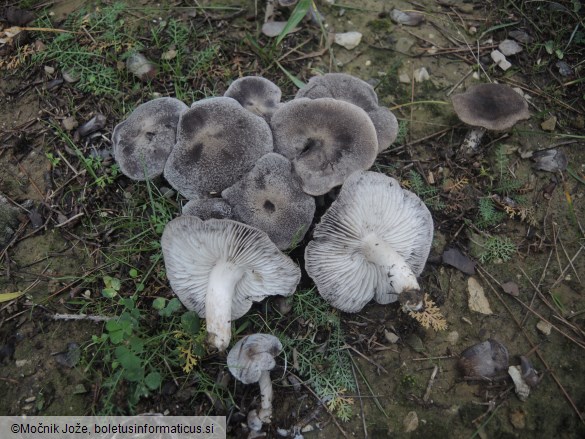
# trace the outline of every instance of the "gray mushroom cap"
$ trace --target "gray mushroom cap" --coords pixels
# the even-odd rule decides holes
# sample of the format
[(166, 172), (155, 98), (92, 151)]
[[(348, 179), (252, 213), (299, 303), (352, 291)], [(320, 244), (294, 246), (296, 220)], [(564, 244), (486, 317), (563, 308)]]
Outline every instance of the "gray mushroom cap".
[(210, 198), (206, 199), (195, 199), (191, 200), (184, 205), (182, 209), (182, 214), (185, 215), (195, 216), (203, 220), (207, 220), (212, 218), (221, 219), (236, 219), (231, 205), (225, 200), (221, 198)]
[(192, 216), (181, 216), (167, 223), (161, 241), (162, 250), (168, 279), (174, 292), (188, 309), (196, 311), (200, 317), (205, 317), (209, 342), (220, 350), (224, 350), (228, 346), (231, 335), (231, 321), (244, 315), (250, 308), (253, 302), (260, 301), (270, 295), (279, 295), (288, 296), (293, 294), (300, 279), (300, 269), (289, 257), (280, 252), (265, 233), (253, 227), (227, 219), (211, 219), (204, 221)]
[(265, 231), (278, 248), (282, 250), (289, 248), (294, 241), (299, 242), (303, 238), (313, 219), (315, 211), (315, 199), (303, 192), (300, 181), (294, 172), (290, 161), (283, 156), (275, 153), (269, 153), (261, 158), (250, 172), (235, 184), (222, 192), (222, 197), (232, 206), (236, 219)]
[(329, 73), (324, 75), (312, 77), (306, 85), (298, 90), (295, 99), (303, 97), (313, 99), (328, 97), (349, 102), (360, 107), (366, 111), (371, 119), (377, 132), (378, 142), (378, 153), (390, 146), (396, 139), (398, 132), (398, 123), (396, 118), (392, 112), (386, 107), (379, 106), (377, 94), (371, 85), (364, 81), (354, 76), (342, 73)]
[(353, 171), (368, 169), (374, 163), (378, 150), (377, 136), (373, 123), (364, 110), (357, 106), (345, 101), (328, 98), (312, 99), (298, 98), (284, 104), (272, 115), (271, 124), (273, 132), (275, 150), (290, 160), (296, 173), (300, 177), (303, 190), (307, 193), (315, 196), (324, 194), (334, 187), (341, 185)]
[(152, 179), (162, 174), (168, 157), (176, 141), (176, 132), (180, 114), (188, 109), (187, 105), (175, 98), (163, 97), (146, 102), (138, 106), (125, 121), (121, 122), (115, 127), (112, 135), (113, 155), (123, 174), (134, 180)]
[(235, 344), (227, 355), (227, 364), (230, 371), (234, 377), (245, 384), (250, 384), (258, 382), (263, 371), (271, 371), (275, 366), (275, 358), (283, 349), (282, 345), (278, 338), (269, 334), (262, 334), (258, 333), (249, 335), (244, 337)]
[(314, 281), (320, 294), (334, 307), (347, 312), (358, 312), (373, 298), (382, 305), (396, 301), (401, 293), (419, 289), (416, 277), (422, 272), (431, 247), (433, 232), (433, 223), (431, 215), (424, 203), (414, 194), (401, 188), (395, 179), (379, 173), (367, 171), (353, 173), (345, 182), (337, 199), (326, 212), (314, 230), (313, 239), (305, 249), (305, 266), (308, 274)]
[(261, 117), (268, 120), (277, 108), (280, 102), (281, 96), (281, 91), (279, 87), (268, 79), (257, 76), (246, 76), (238, 79), (232, 82), (224, 94), (224, 96), (233, 98), (239, 102), (244, 108)]
[(494, 131), (504, 131), (509, 129), (520, 120), (528, 119), (530, 116), (528, 109), (528, 105), (525, 99), (510, 87), (506, 85), (490, 83), (492, 84), (480, 84), (470, 87), (465, 93), (457, 94), (452, 96), (452, 101), (454, 109), (461, 121), (473, 127), (480, 127)]
[(273, 149), (272, 133), (266, 121), (246, 110), (234, 99), (226, 97), (207, 98), (196, 102), (180, 116), (177, 131), (177, 141), (165, 165), (164, 176), (174, 188), (188, 199), (204, 197), (214, 193), (219, 193), (236, 182), (246, 173), (251, 170), (258, 159)]

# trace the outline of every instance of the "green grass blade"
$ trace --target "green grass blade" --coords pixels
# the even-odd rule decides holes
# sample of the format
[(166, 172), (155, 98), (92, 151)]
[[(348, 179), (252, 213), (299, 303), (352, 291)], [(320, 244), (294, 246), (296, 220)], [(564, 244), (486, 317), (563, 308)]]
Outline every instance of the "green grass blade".
[(277, 66), (281, 69), (293, 84), (300, 89), (301, 88), (305, 86), (305, 83), (299, 79), (282, 66), (280, 63), (276, 62)]
[(305, 16), (309, 10), (311, 6), (312, 0), (300, 0), (297, 4), (285, 26), (279, 35), (276, 41), (276, 45), (280, 44), (287, 34), (293, 30), (301, 21)]

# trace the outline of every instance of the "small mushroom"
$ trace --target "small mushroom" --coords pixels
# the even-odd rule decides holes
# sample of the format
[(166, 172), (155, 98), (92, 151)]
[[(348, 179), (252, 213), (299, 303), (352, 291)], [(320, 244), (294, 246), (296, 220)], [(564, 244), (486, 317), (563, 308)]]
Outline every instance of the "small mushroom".
[(508, 370), (509, 356), (507, 348), (501, 343), (494, 339), (489, 339), (481, 343), (472, 346), (464, 350), (460, 355), (458, 362), (458, 366), (465, 377), (478, 379), (485, 378), (493, 378)]
[(452, 100), (454, 110), (461, 121), (472, 127), (468, 132), (461, 146), (463, 153), (468, 155), (476, 152), (483, 136), (487, 130), (494, 131), (506, 131), (516, 124), (520, 120), (524, 120), (530, 117), (526, 100), (513, 89), (507, 85), (491, 83), (476, 85), (470, 88), (464, 93), (453, 95)]
[(396, 139), (398, 132), (398, 123), (396, 118), (392, 112), (386, 107), (379, 106), (377, 94), (371, 85), (364, 81), (356, 77), (342, 73), (329, 73), (324, 75), (312, 77), (306, 85), (298, 90), (295, 99), (303, 97), (313, 99), (328, 97), (349, 102), (362, 108), (368, 115), (372, 121), (376, 130), (378, 142), (378, 153), (389, 147)]
[(272, 403), (273, 393), (270, 372), (276, 365), (274, 358), (282, 351), (282, 345), (278, 338), (269, 334), (251, 334), (238, 341), (229, 352), (227, 358), (227, 364), (230, 371), (235, 378), (245, 384), (259, 383), (261, 398), (261, 407), (259, 411), (251, 410), (248, 416), (248, 424), (251, 430), (259, 431), (264, 423), (270, 423), (272, 412)]
[(334, 187), (342, 184), (352, 172), (367, 169), (372, 165), (377, 155), (378, 145), (375, 128), (371, 120), (362, 108), (345, 101), (328, 98), (312, 99), (298, 98), (284, 104), (272, 115), (271, 126), (273, 131), (275, 151), (289, 159), (301, 180), (303, 189), (307, 194), (315, 196), (324, 194)]
[(248, 174), (234, 185), (224, 190), (221, 196), (232, 206), (236, 219), (266, 232), (279, 249), (283, 250), (289, 248), (294, 241), (299, 242), (304, 236), (312, 222), (315, 211), (315, 199), (303, 192), (300, 181), (294, 172), (290, 161), (283, 156), (275, 153), (269, 153), (261, 158)]
[(290, 258), (279, 251), (265, 233), (253, 227), (227, 219), (211, 219), (204, 221), (192, 216), (181, 216), (167, 223), (161, 241), (162, 250), (168, 278), (173, 290), (188, 309), (196, 311), (200, 317), (205, 317), (209, 343), (222, 352), (228, 347), (231, 336), (231, 322), (245, 314), (254, 302), (260, 301), (270, 295), (278, 295), (289, 296), (293, 294), (300, 279), (300, 269)]
[(281, 91), (279, 87), (268, 79), (257, 76), (250, 76), (240, 78), (232, 82), (224, 94), (224, 96), (232, 98), (236, 100), (246, 109), (268, 121), (280, 103), (281, 95)]
[(162, 174), (168, 157), (175, 143), (177, 127), (181, 113), (188, 109), (187, 105), (175, 98), (163, 97), (146, 102), (138, 106), (125, 121), (121, 122), (115, 127), (112, 135), (113, 155), (122, 172), (131, 179), (138, 180), (152, 179)]
[(320, 294), (333, 306), (345, 312), (359, 312), (373, 297), (379, 304), (387, 304), (399, 300), (406, 309), (416, 311), (421, 309), (423, 296), (416, 278), (422, 271), (430, 250), (433, 234), (433, 223), (431, 215), (424, 203), (414, 194), (401, 188), (395, 179), (376, 172), (364, 171), (353, 173), (345, 182), (338, 197), (323, 216), (313, 232), (313, 240), (307, 245), (305, 253), (305, 266), (308, 274), (314, 281)]
[(267, 153), (273, 150), (272, 134), (266, 121), (243, 108), (236, 100), (228, 97), (214, 97), (195, 102), (189, 109), (182, 113), (178, 123), (176, 143), (165, 165), (164, 176), (175, 189), (188, 199), (205, 197), (217, 193), (232, 185), (246, 173), (252, 169), (257, 160)]

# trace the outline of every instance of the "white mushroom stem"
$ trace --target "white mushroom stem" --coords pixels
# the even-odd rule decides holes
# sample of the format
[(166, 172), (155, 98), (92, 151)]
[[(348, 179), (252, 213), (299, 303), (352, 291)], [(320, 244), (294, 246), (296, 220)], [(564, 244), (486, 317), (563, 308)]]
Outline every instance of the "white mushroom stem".
[(261, 401), (261, 408), (258, 414), (260, 420), (264, 423), (271, 423), (272, 407), (272, 401), (273, 395), (272, 382), (270, 376), (270, 372), (266, 370), (262, 370), (260, 378), (258, 382), (260, 387)]
[(481, 127), (477, 127), (469, 130), (466, 135), (462, 143), (461, 148), (462, 152), (466, 155), (470, 155), (476, 153), (483, 137), (486, 132), (486, 129)]
[(220, 351), (224, 351), (228, 347), (231, 337), (231, 319), (232, 301), (236, 283), (241, 279), (244, 272), (242, 268), (228, 262), (223, 261), (217, 263), (212, 270), (209, 277), (205, 306), (205, 314), (208, 337), (208, 342)]
[(363, 245), (362, 250), (364, 255), (367, 260), (380, 266), (385, 266), (389, 267), (391, 276), (390, 280), (396, 293), (399, 294), (405, 291), (419, 290), (420, 288), (416, 277), (408, 264), (401, 255), (396, 252), (390, 245), (383, 240), (378, 238), (373, 232), (362, 240)]

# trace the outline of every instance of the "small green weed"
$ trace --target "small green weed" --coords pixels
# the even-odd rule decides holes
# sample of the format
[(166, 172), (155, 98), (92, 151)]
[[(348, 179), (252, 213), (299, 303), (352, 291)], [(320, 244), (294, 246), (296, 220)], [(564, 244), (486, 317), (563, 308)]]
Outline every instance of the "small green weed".
[(416, 195), (420, 197), (427, 206), (434, 210), (443, 210), (446, 206), (444, 202), (440, 198), (438, 189), (427, 184), (419, 173), (411, 169), (408, 174), (408, 181), (410, 188)]
[(501, 261), (505, 262), (510, 260), (517, 252), (517, 246), (507, 237), (490, 236), (485, 239), (484, 243), (479, 244), (483, 247), (483, 251), (479, 255), (479, 259), (481, 263), (488, 263), (496, 261)]
[[(148, 397), (153, 392), (158, 392), (169, 371), (182, 369), (187, 374), (192, 372), (205, 352), (203, 346), (205, 332), (196, 313), (189, 311), (183, 312), (179, 319), (176, 315), (182, 307), (177, 299), (156, 298), (152, 305), (164, 322), (158, 332), (147, 326), (145, 312), (137, 306), (137, 296), (119, 297), (117, 304), (122, 310), (119, 316), (108, 321), (101, 336), (93, 335), (91, 343), (85, 348), (95, 352), (86, 370), (95, 367), (96, 373), (101, 373), (105, 392), (100, 414), (133, 413), (134, 409), (142, 397)], [(117, 407), (112, 401), (123, 383), (126, 387), (128, 407)], [(117, 278), (104, 278), (105, 290), (112, 290), (106, 296), (120, 288), (121, 283)]]
[(505, 213), (497, 210), (495, 205), (493, 201), (490, 197), (479, 198), (478, 219), (476, 225), (480, 228), (485, 228), (497, 225), (504, 221), (506, 217)]

